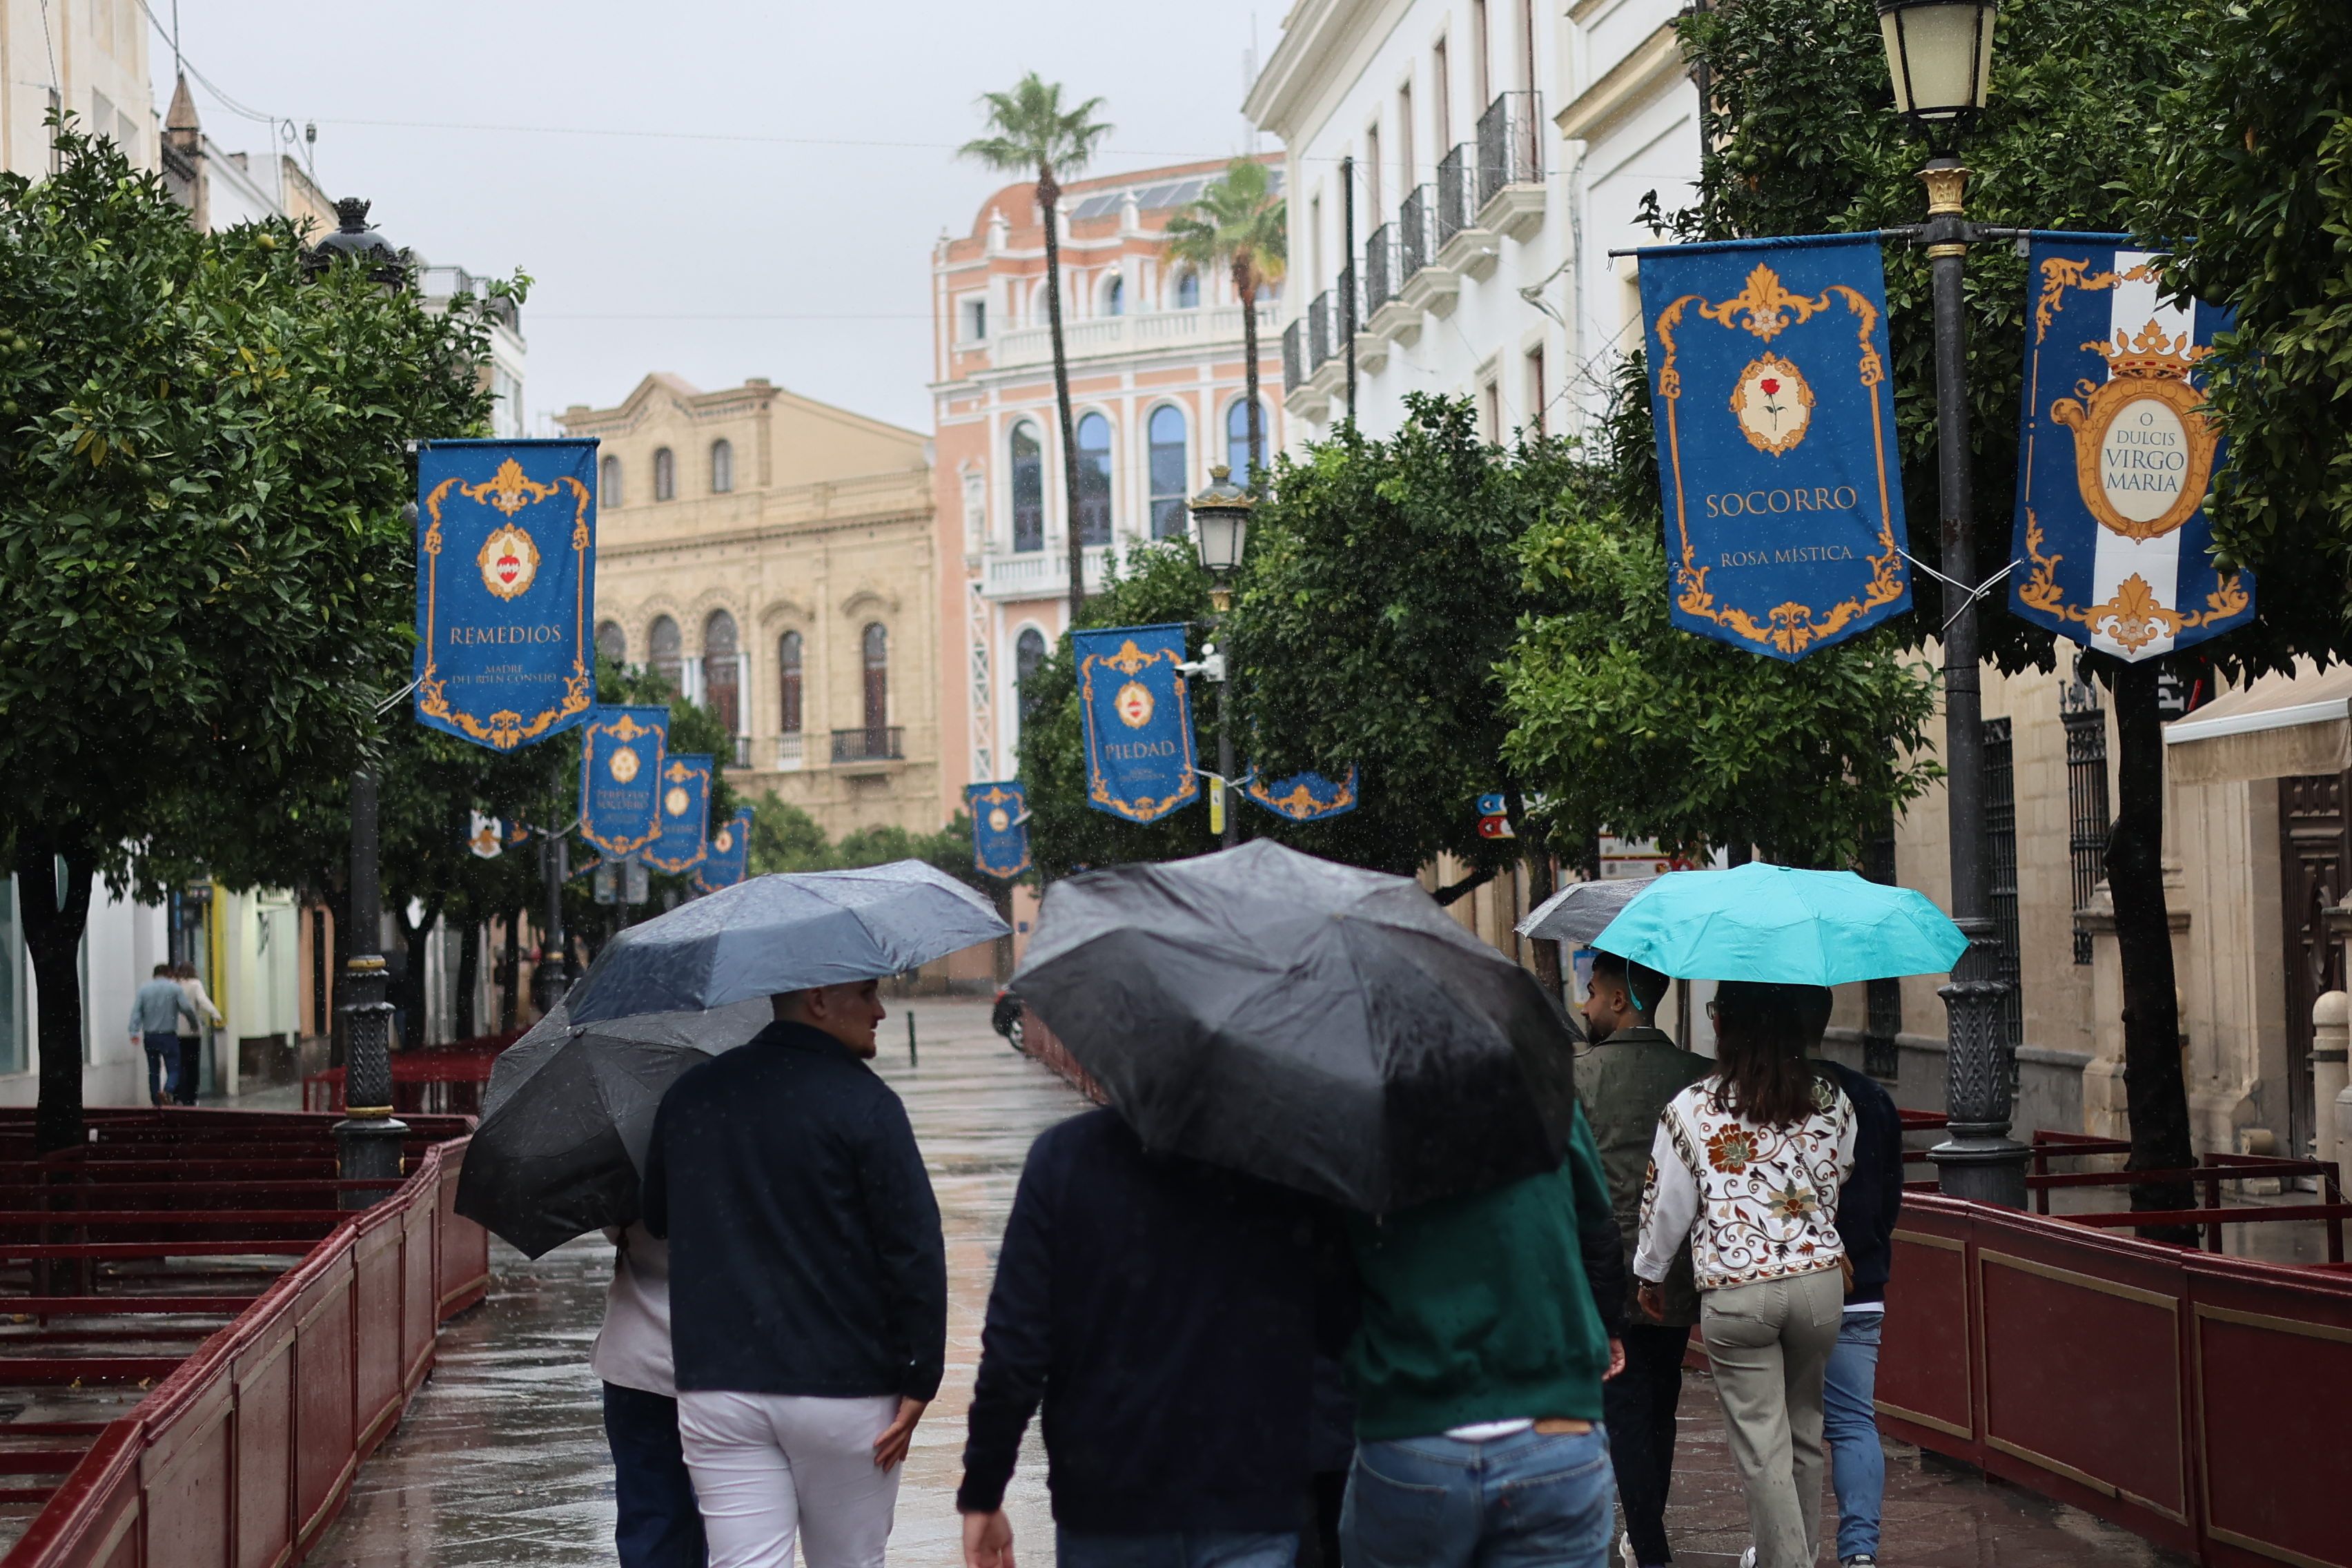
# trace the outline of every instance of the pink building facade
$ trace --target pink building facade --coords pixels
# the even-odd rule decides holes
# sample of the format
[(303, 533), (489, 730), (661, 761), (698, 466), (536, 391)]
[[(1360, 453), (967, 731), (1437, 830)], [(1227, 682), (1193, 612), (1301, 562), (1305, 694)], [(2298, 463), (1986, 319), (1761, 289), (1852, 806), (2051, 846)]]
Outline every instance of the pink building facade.
[[(1047, 312), (1044, 234), (1033, 183), (1007, 185), (983, 203), (968, 235), (941, 238), (933, 255), (934, 380), (943, 806), (960, 810), (964, 784), (1016, 776), (1022, 674), (1043, 658), (1066, 628), (1068, 528)], [(1151, 540), (1188, 538), (1184, 500), (1206, 485), (1213, 464), (1246, 468), (1244, 316), (1228, 273), (1199, 274), (1165, 258), (1164, 229), (1223, 167), (1206, 162), (1072, 183), (1060, 205), (1064, 321), (1080, 477), (1079, 517), (1088, 589), (1099, 586), (1111, 559)], [(1284, 446), (1278, 300), (1262, 293), (1257, 305), (1264, 448), (1268, 459)]]

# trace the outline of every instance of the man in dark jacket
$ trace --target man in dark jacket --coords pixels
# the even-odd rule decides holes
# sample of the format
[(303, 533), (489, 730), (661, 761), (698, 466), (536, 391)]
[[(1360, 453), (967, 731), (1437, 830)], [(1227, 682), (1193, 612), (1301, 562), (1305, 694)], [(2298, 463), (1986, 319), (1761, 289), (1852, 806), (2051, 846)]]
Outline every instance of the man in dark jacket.
[(1839, 1511), (1837, 1554), (1842, 1568), (1876, 1568), (1885, 1479), (1884, 1456), (1874, 1415), (1874, 1381), (1891, 1261), (1892, 1237), (1903, 1194), (1903, 1146), (1899, 1114), (1888, 1092), (1874, 1080), (1850, 1067), (1819, 1057), (1819, 1043), (1830, 1017), (1832, 994), (1824, 987), (1811, 1020), (1814, 1054), (1855, 1109), (1857, 1131), (1853, 1171), (1840, 1191), (1837, 1227), (1853, 1271), (1838, 1340), (1827, 1365), (1824, 1391), (1824, 1433), (1832, 1455), (1832, 1486)]
[[(1013, 1531), (1001, 1507), (1026, 1423), (1040, 1403), (1061, 1568), (1289, 1568), (1306, 1520), (1318, 1304), (1334, 1294), (1318, 1288), (1316, 1225), (1306, 1199), (1181, 1158), (1150, 1154), (1115, 1110), (1095, 1110), (1052, 1127), (1034, 1142), (1013, 1205), (989, 1301), (959, 1497), (967, 1568), (1008, 1568)], [(1345, 1331), (1326, 1318), (1320, 1340), (1333, 1343)]]
[(1664, 1284), (1664, 1313), (1657, 1321), (1632, 1310), (1632, 1260), (1639, 1241), (1642, 1197), (1660, 1115), (1675, 1094), (1710, 1071), (1708, 1060), (1676, 1046), (1651, 1019), (1670, 982), (1664, 973), (1603, 951), (1594, 957), (1583, 1017), (1592, 1047), (1576, 1063), (1576, 1082), (1606, 1176), (1629, 1295), (1623, 1335), (1625, 1371), (1603, 1385), (1605, 1418), (1625, 1527), (1620, 1557), (1639, 1568), (1656, 1568), (1672, 1561), (1663, 1521), (1670, 1488), (1685, 1348), (1698, 1316), (1698, 1301), (1688, 1246), (1682, 1247)]
[(917, 1422), (942, 1380), (947, 1279), (940, 1215), (904, 1107), (867, 1066), (884, 1012), (873, 980), (791, 994), (775, 999), (776, 1022), (749, 1043), (689, 1071), (667, 1092), (656, 1115), (642, 1195), (646, 1228), (670, 1242), (671, 1318), (680, 1437), (706, 1527), (711, 1568), (789, 1568), (797, 1534), (808, 1568), (880, 1568), (893, 1518), (900, 1469)]

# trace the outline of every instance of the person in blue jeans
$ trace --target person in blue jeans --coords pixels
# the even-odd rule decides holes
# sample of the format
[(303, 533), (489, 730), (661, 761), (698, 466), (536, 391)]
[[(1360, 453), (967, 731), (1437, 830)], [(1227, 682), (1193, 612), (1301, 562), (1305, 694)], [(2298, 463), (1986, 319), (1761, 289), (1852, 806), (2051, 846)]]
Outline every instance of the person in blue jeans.
[(1339, 1528), (1346, 1568), (1604, 1568), (1614, 1528), (1615, 1485), (1603, 1424), (1602, 1383), (1624, 1366), (1622, 1338), (1626, 1300), (1622, 1251), (1596, 1147), (1580, 1108), (1573, 1113), (1567, 1155), (1559, 1168), (1491, 1191), (1348, 1222), (1360, 1293), (1360, 1322), (1346, 1361), (1358, 1404), (1358, 1448)]
[(183, 1016), (193, 1026), (199, 1020), (177, 981), (171, 977), (171, 964), (155, 964), (152, 979), (140, 987), (133, 999), (129, 1024), (131, 1037), (142, 1046), (148, 1059), (151, 1103), (159, 1108), (171, 1101), (185, 1068), (182, 1063), (178, 1026)]
[[(1874, 1415), (1874, 1388), (1886, 1286), (1891, 1275), (1892, 1236), (1903, 1196), (1903, 1152), (1899, 1113), (1886, 1089), (1864, 1074), (1838, 1062), (1822, 1060), (1857, 1112), (1853, 1172), (1841, 1187), (1837, 1223), (1853, 1269), (1838, 1339), (1827, 1363), (1823, 1395), (1824, 1436), (1831, 1452), (1832, 1489), (1838, 1505), (1837, 1556), (1842, 1568), (1877, 1568), (1885, 1480), (1885, 1458)], [(1830, 993), (1823, 989), (1815, 1002), (1812, 1052), (1817, 1056), (1830, 1014)]]

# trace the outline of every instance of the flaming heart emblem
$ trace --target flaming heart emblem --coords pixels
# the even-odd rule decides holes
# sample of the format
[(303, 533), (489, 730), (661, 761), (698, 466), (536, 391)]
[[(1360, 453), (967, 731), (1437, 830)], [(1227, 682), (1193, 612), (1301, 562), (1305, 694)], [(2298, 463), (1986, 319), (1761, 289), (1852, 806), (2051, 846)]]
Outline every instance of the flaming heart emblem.
[(503, 599), (513, 599), (527, 591), (535, 577), (541, 556), (528, 531), (509, 521), (493, 530), (484, 542), (478, 559), (485, 586), (493, 595)]

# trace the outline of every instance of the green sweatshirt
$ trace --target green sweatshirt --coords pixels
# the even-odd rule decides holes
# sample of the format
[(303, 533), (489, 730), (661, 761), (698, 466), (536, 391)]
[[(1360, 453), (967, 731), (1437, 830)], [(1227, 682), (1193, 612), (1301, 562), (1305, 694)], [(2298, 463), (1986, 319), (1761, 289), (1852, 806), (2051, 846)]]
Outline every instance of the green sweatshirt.
[(1352, 1216), (1349, 1226), (1361, 1287), (1361, 1320), (1346, 1361), (1358, 1407), (1357, 1436), (1367, 1442), (1424, 1436), (1470, 1424), (1525, 1418), (1602, 1418), (1601, 1380), (1609, 1357), (1607, 1339), (1580, 1261), (1577, 1215), (1580, 1201), (1606, 1214), (1610, 1198), (1594, 1142), (1580, 1107), (1573, 1117), (1568, 1157), (1557, 1170), (1475, 1195), (1440, 1201), (1381, 1218)]

